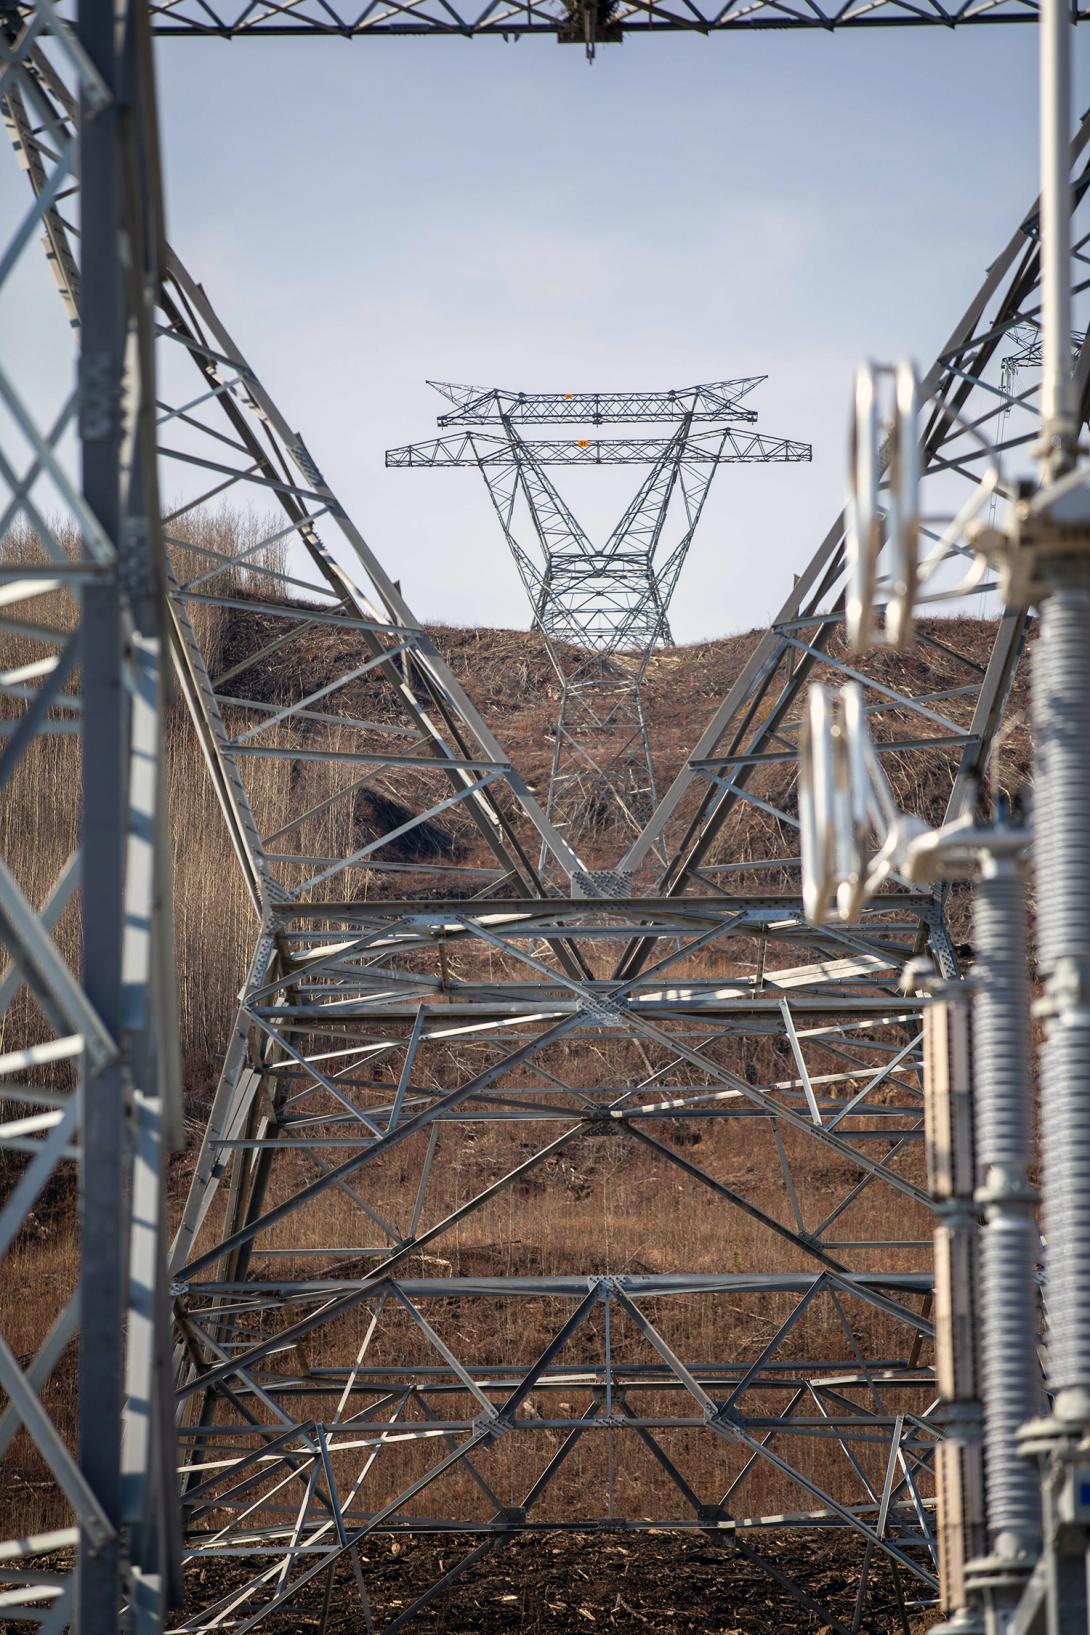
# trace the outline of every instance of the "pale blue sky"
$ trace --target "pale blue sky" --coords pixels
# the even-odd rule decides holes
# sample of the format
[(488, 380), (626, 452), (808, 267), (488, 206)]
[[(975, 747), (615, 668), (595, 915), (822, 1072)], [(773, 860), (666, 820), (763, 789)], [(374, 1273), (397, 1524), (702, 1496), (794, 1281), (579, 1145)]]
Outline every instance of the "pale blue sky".
[[(590, 68), (579, 50), (540, 40), (159, 42), (169, 234), (421, 617), (525, 626), (526, 602), (476, 472), (385, 471), (385, 447), (432, 436), (440, 401), (424, 384), (425, 376), (534, 389), (649, 388), (765, 371), (771, 378), (754, 398), (764, 430), (813, 442), (814, 465), (720, 471), (675, 601), (675, 634), (689, 640), (762, 623), (840, 504), (849, 379), (859, 356), (931, 358), (1036, 190), (1035, 30), (1011, 27), (978, 30), (655, 38), (602, 49)], [(640, 474), (627, 470), (563, 484), (586, 523), (608, 529)], [(1089, 30), (1082, 30), (1077, 107), (1090, 100)], [(0, 176), (0, 207), (18, 181), (11, 165)], [(25, 278), (18, 287), (28, 312), (39, 303)]]

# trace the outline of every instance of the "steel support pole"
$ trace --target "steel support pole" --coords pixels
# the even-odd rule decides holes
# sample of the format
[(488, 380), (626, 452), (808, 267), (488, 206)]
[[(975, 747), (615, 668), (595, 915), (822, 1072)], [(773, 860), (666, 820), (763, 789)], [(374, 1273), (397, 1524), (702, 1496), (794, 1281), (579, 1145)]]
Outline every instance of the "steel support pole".
[[(80, 134), (82, 192), (80, 406), (83, 494), (106, 535), (121, 555), (121, 399), (125, 341), (125, 276), (122, 255), (122, 179), (118, 93), (120, 77), (118, 22), (112, 0), (80, 0), (78, 23), (79, 40), (112, 95), (104, 109), (82, 102)], [(124, 1377), (123, 1148), (125, 1138), (123, 1064), (116, 1055), (102, 1070), (86, 1068), (81, 1211), (81, 1334), (79, 1360), (79, 1456), (82, 1470), (115, 1529), (120, 1528), (122, 1383)], [(116, 572), (84, 588), (82, 616), (83, 726), (83, 982), (88, 998), (113, 1039), (122, 1034), (122, 916), (126, 817), (126, 755), (120, 593)], [(79, 1635), (117, 1635), (121, 1578), (119, 1533), (95, 1548), (82, 1534), (77, 1598)]]
[(978, 1608), (971, 1601), (966, 1569), (984, 1545), (981, 1413), (978, 1380), (978, 1350), (972, 1316), (973, 1261), (978, 1228), (973, 1203), (975, 1172), (972, 1127), (969, 1021), (963, 983), (936, 996), (924, 1012), (924, 1082), (928, 1185), (938, 1215), (934, 1234), (936, 1379), (942, 1406), (943, 1439), (936, 1451), (936, 1527), (939, 1546), (940, 1602), (949, 1619), (937, 1627), (935, 1635), (982, 1635)]
[(1039, 89), (1041, 177), (1040, 226), (1042, 249), (1042, 452), (1045, 476), (1053, 479), (1063, 474), (1073, 463), (1076, 433), (1071, 358), (1072, 303), (1069, 272), (1071, 237), (1070, 133), (1071, 129), (1071, 42), (1073, 23), (1070, 6), (1063, 0), (1041, 0), (1039, 39), (1040, 59)]

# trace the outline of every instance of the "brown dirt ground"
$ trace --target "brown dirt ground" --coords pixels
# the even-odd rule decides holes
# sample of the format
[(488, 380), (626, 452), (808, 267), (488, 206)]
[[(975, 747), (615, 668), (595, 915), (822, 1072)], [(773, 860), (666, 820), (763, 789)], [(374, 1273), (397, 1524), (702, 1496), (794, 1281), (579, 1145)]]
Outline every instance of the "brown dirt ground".
[[(734, 1549), (726, 1537), (678, 1536), (657, 1532), (622, 1536), (550, 1533), (537, 1537), (513, 1537), (489, 1553), (414, 1619), (411, 1628), (448, 1635), (562, 1635), (599, 1630), (619, 1635), (826, 1635), (838, 1635), (838, 1626), (852, 1629), (858, 1591), (859, 1552), (853, 1543), (815, 1532), (746, 1543), (829, 1610), (811, 1612), (787, 1595), (763, 1568)], [(474, 1538), (449, 1535), (439, 1539), (374, 1540), (366, 1551), (364, 1572), (374, 1614), (392, 1618), (475, 1546)], [(859, 1628), (861, 1635), (922, 1631), (937, 1614), (920, 1615), (915, 1584), (876, 1564)], [(348, 1635), (364, 1628), (358, 1594), (347, 1571), (332, 1594), (327, 1635)], [(266, 1626), (278, 1635), (321, 1628), (322, 1591), (308, 1603), (305, 1596)], [(230, 1588), (230, 1568), (196, 1569), (191, 1580), (204, 1605)]]

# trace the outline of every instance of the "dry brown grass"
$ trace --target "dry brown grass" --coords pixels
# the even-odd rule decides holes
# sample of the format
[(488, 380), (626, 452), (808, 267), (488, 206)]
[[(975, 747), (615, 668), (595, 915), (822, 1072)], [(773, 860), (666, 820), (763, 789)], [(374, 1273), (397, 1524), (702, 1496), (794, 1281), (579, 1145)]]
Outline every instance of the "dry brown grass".
[[(810, 1262), (761, 1225), (702, 1194), (669, 1163), (619, 1137), (573, 1145), (520, 1189), (500, 1194), (408, 1267), (409, 1273), (556, 1273), (807, 1269)], [(175, 707), (167, 730), (180, 1012), (191, 1147), (214, 1083), (257, 928), (189, 722)], [(541, 640), (527, 633), (440, 628), (433, 638), (527, 778), (543, 797), (560, 690)], [(80, 772), (71, 737), (40, 741), (0, 807), (0, 850), (17, 864), (28, 897), (41, 903), (76, 835)], [(752, 634), (662, 653), (650, 665), (645, 695), (663, 789), (758, 639)], [(20, 1356), (28, 1357), (75, 1275), (71, 1198), (58, 1196), (8, 1263), (0, 1298), (0, 1327)], [(780, 1297), (724, 1303), (680, 1298), (651, 1313), (683, 1355), (704, 1360), (755, 1355), (787, 1308)], [(665, 1135), (710, 1172), (771, 1214), (783, 1214), (783, 1187), (770, 1133), (752, 1124), (709, 1120)], [(485, 1125), (470, 1133), (445, 1130), (428, 1212), (438, 1217), (518, 1158), (519, 1126)], [(481, 1299), (472, 1304), (473, 1327), (457, 1330), (463, 1356), (485, 1362), (534, 1356), (558, 1315), (544, 1302), (531, 1317), (513, 1302)], [(266, 1245), (301, 1248), (354, 1241), (361, 1217), (328, 1192)], [(798, 1186), (815, 1218), (844, 1191), (844, 1174), (813, 1144), (788, 1130), (785, 1144)], [(665, 1439), (703, 1492), (721, 1491), (737, 1470), (738, 1453), (703, 1433), (679, 1430)], [(950, 757), (938, 754), (926, 769), (917, 761), (890, 768), (903, 802), (926, 817), (939, 816), (951, 783)], [(32, 1449), (20, 1442), (6, 1502), (26, 1528), (57, 1522)], [(643, 1515), (678, 1500), (656, 1465), (637, 1459), (619, 1472), (614, 1496), (618, 1514)], [(581, 1504), (604, 1489), (605, 1439), (586, 1437), (553, 1491), (556, 1507)], [(201, 608), (201, 638), (214, 670), (259, 638), (260, 620)], [(561, 1046), (558, 1068), (571, 1084), (632, 1080), (617, 1047)], [(407, 1146), (397, 1160), (375, 1168), (370, 1197), (381, 1210), (401, 1209), (420, 1156)], [(888, 1232), (888, 1195), (871, 1188), (842, 1218), (842, 1237), (871, 1240)], [(999, 784), (1013, 789), (1025, 776), (1029, 745), (1020, 683), (1000, 766)], [(785, 1437), (782, 1449), (835, 1491), (855, 1483), (835, 1445), (793, 1448)], [(762, 857), (777, 839), (775, 820), (751, 808), (730, 833), (731, 857)], [(797, 1341), (812, 1358), (843, 1356), (846, 1338), (833, 1310), (823, 1306)], [(491, 1480), (513, 1491), (530, 1450), (508, 1438), (482, 1458)], [(452, 1515), (477, 1516), (482, 1496), (458, 1470), (428, 1504)], [(935, 681), (926, 654), (881, 656), (882, 679), (916, 688)], [(992, 631), (985, 623), (963, 620), (943, 625), (943, 639), (983, 661)], [(859, 1319), (874, 1357), (903, 1355), (903, 1332), (870, 1313)], [(343, 661), (338, 636), (317, 634), (307, 661), (317, 685)], [(328, 1334), (327, 1346), (342, 1357), (358, 1344), (369, 1315), (361, 1306)], [(64, 1430), (71, 1430), (73, 1371), (69, 1362), (55, 1374), (48, 1396)], [(9, 1014), (3, 1046), (40, 1034), (40, 1021), (25, 996)], [(195, 563), (202, 544), (216, 544), (238, 523), (222, 516), (189, 520)], [(798, 1508), (800, 1493), (775, 1475), (760, 1478), (761, 1508)], [(774, 1041), (749, 1050), (763, 1081), (792, 1075)], [(728, 975), (738, 965), (735, 954), (704, 954), (690, 966), (693, 976)], [(451, 955), (456, 975), (491, 973), (493, 955), (479, 949)], [(403, 1481), (428, 1451), (406, 1449), (386, 1460), (391, 1484)], [(59, 939), (67, 957), (77, 960), (78, 903), (66, 912)], [(298, 1181), (306, 1160), (281, 1160), (271, 1201)], [(267, 781), (255, 798), (275, 810), (283, 764), (266, 761)], [(898, 1207), (897, 1233), (923, 1239), (930, 1222)], [(410, 1358), (421, 1337), (394, 1327), (385, 1343)], [(859, 1270), (891, 1268), (892, 1254), (861, 1251), (852, 1260)], [(353, 838), (333, 829), (322, 842), (334, 856)], [(784, 797), (783, 769), (765, 773), (767, 793)], [(425, 1069), (442, 1085), (445, 1064), (437, 1051)], [(176, 1191), (184, 1184), (192, 1152), (177, 1164)], [(72, 618), (59, 595), (48, 617)], [(26, 538), (5, 543), (4, 551), (32, 549)], [(542, 1450), (555, 1446), (556, 1432), (541, 1431)], [(428, 1312), (440, 1328), (457, 1313)], [(265, 677), (270, 701), (284, 681)], [(926, 1264), (926, 1255), (908, 1251), (905, 1263)], [(25, 656), (14, 648), (3, 655), (5, 666)], [(725, 1048), (716, 1060), (741, 1070)], [(601, 841), (606, 862), (616, 836)]]

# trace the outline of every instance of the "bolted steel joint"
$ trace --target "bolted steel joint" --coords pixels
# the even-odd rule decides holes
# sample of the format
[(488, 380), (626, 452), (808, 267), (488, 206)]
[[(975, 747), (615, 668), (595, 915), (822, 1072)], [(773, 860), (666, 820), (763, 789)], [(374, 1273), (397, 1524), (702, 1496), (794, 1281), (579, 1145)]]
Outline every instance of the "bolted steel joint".
[(727, 1430), (744, 1430), (746, 1423), (744, 1416), (736, 1409), (727, 1404), (713, 1404), (704, 1407), (704, 1419), (709, 1428)]
[(110, 352), (85, 352), (80, 356), (78, 373), (79, 435), (83, 442), (109, 441), (121, 435), (122, 425), (123, 375)]
[(492, 1408), (482, 1411), (472, 1423), (473, 1436), (483, 1439), (490, 1447), (512, 1428), (511, 1421), (503, 1416), (498, 1409)]
[(289, 446), (289, 451), (297, 466), (304, 477), (314, 488), (325, 488), (325, 483), (322, 474), (309, 452), (301, 438), (294, 444)]

